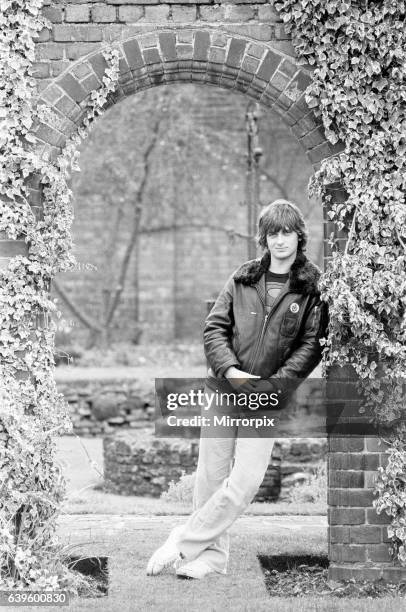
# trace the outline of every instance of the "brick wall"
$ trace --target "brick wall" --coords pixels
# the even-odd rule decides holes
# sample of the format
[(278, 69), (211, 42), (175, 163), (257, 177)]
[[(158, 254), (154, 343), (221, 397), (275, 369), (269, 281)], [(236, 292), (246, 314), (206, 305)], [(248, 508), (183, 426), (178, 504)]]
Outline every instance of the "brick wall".
[(352, 578), (362, 580), (375, 580), (381, 578), (393, 583), (405, 580), (406, 569), (394, 566), (389, 551), (387, 526), (390, 522), (390, 517), (384, 513), (378, 515), (372, 506), (374, 484), (377, 467), (386, 467), (387, 461), (386, 445), (376, 437), (353, 437), (349, 438), (330, 438), (329, 443), (329, 454), (328, 458), (329, 480), (328, 502), (329, 506), (329, 539), (330, 577), (335, 580), (348, 580)]
[[(38, 79), (45, 80), (58, 76), (77, 59), (94, 51), (103, 44), (119, 40), (124, 40), (157, 27), (176, 27), (198, 25), (227, 31), (261, 41), (272, 41), (275, 48), (293, 56), (293, 49), (278, 15), (271, 5), (263, 1), (253, 2), (246, 0), (225, 3), (208, 0), (192, 2), (185, 0), (163, 3), (158, 0), (108, 0), (104, 2), (85, 2), (79, 0), (73, 1), (47, 3), (42, 12), (52, 23), (52, 28), (42, 30), (37, 45), (37, 63), (35, 69), (35, 75)], [(191, 43), (190, 33), (183, 32), (179, 41), (179, 52), (187, 57), (188, 47)], [(215, 40), (218, 47), (217, 55), (221, 55), (221, 51), (225, 40), (220, 33)]]
[[(118, 432), (103, 439), (104, 473), (105, 487), (108, 492), (131, 495), (143, 495), (159, 497), (163, 491), (167, 491), (171, 481), (177, 484), (183, 472), (190, 475), (195, 471), (197, 466), (199, 441), (195, 440), (156, 438), (150, 429), (142, 429), (138, 431)], [(278, 498), (280, 490), (280, 447), (276, 441), (268, 468), (260, 488), (253, 501), (273, 501)], [(190, 486), (185, 492), (185, 496), (191, 503), (193, 486), (191, 481)]]
[[(40, 34), (36, 46), (35, 76), (43, 99), (54, 108), (55, 117), (51, 124), (39, 124), (34, 130), (39, 150), (45, 155), (54, 157), (81, 121), (90, 91), (101, 86), (105, 63), (100, 51), (103, 46), (115, 45), (121, 53), (120, 82), (116, 95), (110, 97), (110, 105), (135, 92), (158, 84), (181, 81), (215, 84), (240, 91), (280, 114), (304, 148), (315, 168), (322, 159), (339, 151), (342, 145), (331, 146), (325, 139), (318, 120), (308, 108), (304, 99), (304, 91), (311, 78), (311, 71), (296, 64), (293, 48), (273, 7), (273, 3), (249, 2), (207, 4), (203, 2), (189, 3), (143, 3), (134, 0), (130, 3), (113, 2), (97, 3), (48, 3), (43, 10), (53, 24)], [(0, 266), (6, 266), (9, 253), (26, 253), (25, 241), (0, 241)], [(41, 195), (37, 176), (29, 178), (32, 207), (37, 216), (41, 217)]]
[(129, 428), (139, 429), (149, 425), (151, 430), (155, 411), (155, 396), (152, 382), (148, 384), (134, 376), (107, 378), (105, 374), (103, 379), (87, 379), (82, 370), (82, 378), (80, 374), (75, 380), (57, 382), (58, 392), (63, 394), (68, 405), (69, 411), (73, 426), (72, 434), (76, 434), (84, 437), (101, 436), (113, 433), (116, 429)]
[(373, 507), (374, 487), (378, 467), (386, 467), (388, 459), (386, 444), (377, 436), (356, 435), (357, 430), (361, 434), (360, 425), (365, 432), (372, 422), (372, 414), (370, 408), (359, 409), (365, 400), (356, 388), (357, 375), (351, 366), (341, 368), (333, 366), (329, 372), (326, 397), (328, 404), (327, 413), (331, 427), (346, 429), (348, 435), (331, 434), (328, 441), (328, 487), (329, 557), (330, 561), (329, 577), (334, 580), (376, 580), (381, 578), (392, 583), (403, 582), (406, 577), (406, 568), (399, 567), (390, 556), (387, 526), (390, 522), (390, 517), (384, 513), (378, 515)]
[[(155, 150), (143, 205), (143, 222), (147, 226), (170, 226), (177, 206), (186, 212), (177, 220), (179, 225), (192, 222), (201, 226), (141, 235), (140, 251), (131, 258), (121, 302), (114, 319), (114, 339), (125, 341), (137, 335), (135, 317), (137, 260), (139, 267), (141, 342), (184, 340), (201, 341), (202, 326), (205, 316), (205, 299), (215, 297), (230, 273), (248, 257), (246, 241), (240, 238), (230, 241), (222, 226), (247, 234), (247, 207), (243, 205), (245, 198), (247, 137), (245, 123), (247, 101), (244, 96), (215, 87), (203, 88), (193, 84), (175, 84), (163, 89), (166, 108), (181, 106), (182, 112), (160, 128), (165, 144)], [(132, 229), (133, 213), (133, 195), (129, 188), (137, 177), (136, 168), (141, 162), (143, 149), (151, 137), (151, 126), (156, 120), (150, 109), (157, 106), (157, 88), (139, 94), (135, 113), (133, 98), (128, 98), (108, 111), (95, 125), (89, 137), (83, 144), (80, 159), (81, 173), (74, 173), (72, 182), (75, 215), (72, 231), (79, 267), (71, 272), (58, 275), (57, 280), (77, 305), (90, 315), (98, 319), (101, 308), (103, 284), (107, 265), (117, 271)], [(263, 151), (261, 167), (279, 182), (280, 188), (268, 180), (260, 181), (261, 202), (266, 203), (283, 195), (281, 188), (300, 206), (310, 227), (309, 257), (321, 266), (322, 210), (320, 203), (308, 200), (306, 194), (311, 168), (296, 140), (275, 114), (264, 111), (259, 123), (259, 138)], [(89, 333), (62, 303), (61, 329), (65, 322), (70, 322), (69, 344), (85, 344)], [(105, 261), (115, 221), (112, 211), (120, 199), (123, 212), (113, 260)], [(122, 167), (113, 190), (111, 186), (112, 175), (106, 169), (106, 158), (109, 166)], [(172, 152), (179, 139), (182, 143), (181, 162)], [(66, 334), (58, 334), (58, 344), (67, 346)]]

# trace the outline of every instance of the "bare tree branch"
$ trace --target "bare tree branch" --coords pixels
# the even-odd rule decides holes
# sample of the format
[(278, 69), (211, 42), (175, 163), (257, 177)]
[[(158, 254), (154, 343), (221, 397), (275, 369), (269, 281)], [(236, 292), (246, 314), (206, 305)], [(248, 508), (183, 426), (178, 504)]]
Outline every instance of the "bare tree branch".
[(105, 323), (106, 328), (111, 322), (119, 302), (120, 297), (124, 289), (126, 277), (130, 260), (137, 238), (142, 210), (142, 203), (145, 190), (149, 178), (150, 170), (150, 158), (158, 139), (160, 126), (163, 118), (161, 113), (152, 128), (152, 137), (150, 142), (143, 155), (144, 169), (143, 177), (137, 190), (134, 220), (133, 227), (122, 262), (119, 276), (115, 291)]
[(114, 280), (112, 270), (112, 265), (119, 233), (119, 229), (123, 214), (123, 198), (119, 197), (113, 201), (110, 193), (107, 197), (109, 205), (115, 209), (115, 218), (112, 226), (112, 230), (109, 237), (109, 243), (105, 255), (106, 266), (107, 270), (104, 276), (102, 289), (103, 311), (103, 320), (107, 319), (110, 306), (112, 289)]
[(239, 237), (246, 239), (251, 239), (252, 236), (237, 231), (233, 228), (229, 227), (223, 227), (218, 225), (206, 223), (197, 223), (189, 222), (191, 223), (180, 224), (182, 225), (177, 224), (163, 225), (153, 228), (144, 228), (140, 229), (140, 234), (151, 234), (165, 232), (174, 230), (195, 228), (202, 229), (209, 229), (215, 231), (219, 231), (227, 234), (228, 235)]
[(290, 153), (288, 160), (288, 165), (283, 164), (286, 170), (285, 175), (284, 185), (286, 190), (287, 190), (287, 186), (291, 180), (293, 169), (298, 159), (301, 159), (303, 154), (301, 150), (298, 148), (294, 148), (296, 149)]
[(101, 327), (97, 322), (86, 315), (73, 301), (55, 279), (53, 279), (52, 284), (56, 291), (62, 299), (71, 310), (74, 315), (90, 330), (101, 331)]

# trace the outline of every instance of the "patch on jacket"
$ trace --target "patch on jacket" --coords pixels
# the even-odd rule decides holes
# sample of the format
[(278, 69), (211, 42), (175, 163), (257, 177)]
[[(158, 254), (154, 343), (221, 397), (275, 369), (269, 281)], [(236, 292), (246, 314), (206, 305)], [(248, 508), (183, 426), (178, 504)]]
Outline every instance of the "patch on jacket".
[[(289, 282), (290, 290), (296, 293), (305, 294), (318, 294), (318, 283), (321, 273), (320, 269), (314, 264), (302, 253), (298, 253), (296, 258), (291, 267), (289, 275)], [(271, 258), (268, 250), (262, 258), (248, 261), (239, 268), (234, 275), (234, 281), (246, 285), (253, 285), (257, 283), (261, 277), (269, 268)]]

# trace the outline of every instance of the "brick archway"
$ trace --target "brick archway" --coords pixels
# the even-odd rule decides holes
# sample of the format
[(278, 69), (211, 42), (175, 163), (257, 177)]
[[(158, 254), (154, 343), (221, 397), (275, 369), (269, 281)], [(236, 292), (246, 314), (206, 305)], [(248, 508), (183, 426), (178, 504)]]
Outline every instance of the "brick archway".
[[(53, 121), (36, 126), (32, 133), (42, 154), (52, 158), (58, 155), (66, 140), (82, 122), (90, 92), (100, 87), (105, 66), (102, 49), (111, 44), (120, 49), (120, 80), (117, 93), (109, 99), (109, 106), (145, 88), (176, 82), (191, 82), (222, 87), (241, 92), (279, 114), (302, 145), (313, 166), (342, 149), (342, 145), (333, 146), (327, 142), (321, 125), (305, 102), (304, 92), (311, 79), (311, 69), (297, 65), (289, 40), (283, 33), (283, 27), (270, 2), (266, 5), (263, 0), (235, 0), (224, 5), (221, 0), (179, 0), (177, 5), (156, 0), (133, 0), (131, 5), (119, 0), (101, 1), (93, 5), (71, 0), (71, 4), (64, 5), (54, 2), (44, 8), (44, 12), (53, 22), (52, 32), (45, 30), (37, 41), (38, 57), (34, 73), (38, 80), (40, 96), (54, 111)], [(391, 562), (385, 526), (390, 520), (386, 515), (377, 516), (372, 507), (372, 477), (375, 469), (385, 461), (384, 449), (371, 440), (360, 437), (353, 440), (330, 439), (329, 458), (329, 536), (330, 576), (335, 579), (355, 578), (360, 580), (382, 577), (394, 583), (405, 579), (405, 569), (397, 567)], [(18, 254), (27, 255), (27, 245), (24, 240), (10, 240), (0, 235), (0, 267), (7, 267), (10, 258)], [(32, 208), (38, 218), (42, 216), (42, 201), (39, 178), (31, 176), (29, 185)], [(327, 240), (331, 233), (340, 234), (332, 224), (325, 220), (325, 256), (329, 255)], [(331, 185), (333, 198), (346, 198), (339, 186)]]
[[(109, 99), (110, 106), (127, 96), (150, 87), (178, 82), (184, 82), (218, 86), (240, 92), (257, 101), (265, 107), (279, 113), (301, 143), (313, 165), (337, 152), (341, 147), (332, 145), (326, 139), (321, 125), (305, 102), (304, 93), (312, 78), (309, 71), (299, 66), (289, 57), (252, 38), (236, 36), (220, 29), (154, 30), (125, 40), (116, 45), (120, 53), (120, 78), (116, 94)], [(58, 120), (37, 126), (33, 133), (42, 148), (53, 157), (82, 122), (90, 92), (100, 87), (106, 64), (101, 49), (79, 59), (43, 89), (40, 99), (51, 106)]]

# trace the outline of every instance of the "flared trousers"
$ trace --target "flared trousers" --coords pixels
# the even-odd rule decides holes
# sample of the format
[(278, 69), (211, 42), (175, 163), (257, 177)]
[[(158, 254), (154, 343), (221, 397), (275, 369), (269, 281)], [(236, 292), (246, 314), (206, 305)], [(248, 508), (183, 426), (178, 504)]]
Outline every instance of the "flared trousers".
[[(263, 480), (269, 464), (275, 439), (261, 436), (255, 428), (237, 425), (228, 429), (228, 438), (205, 437), (203, 427), (200, 441), (198, 461), (193, 496), (193, 511), (184, 524), (175, 527), (168, 537), (176, 546), (186, 560), (202, 559), (215, 571), (226, 574), (228, 565), (230, 540), (229, 529), (235, 521), (246, 509), (255, 496)], [(255, 416), (255, 411), (251, 411), (251, 415)]]

